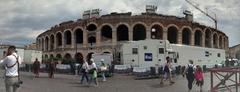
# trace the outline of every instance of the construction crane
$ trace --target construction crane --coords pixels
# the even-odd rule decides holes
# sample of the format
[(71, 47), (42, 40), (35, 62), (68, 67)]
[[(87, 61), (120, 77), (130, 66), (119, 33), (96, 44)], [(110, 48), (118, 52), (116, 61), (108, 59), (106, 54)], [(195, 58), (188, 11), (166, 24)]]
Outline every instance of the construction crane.
[(191, 5), (202, 13), (206, 15), (208, 17), (214, 21), (215, 25), (215, 29), (217, 30), (217, 22), (216, 15), (215, 13), (215, 18), (210, 15), (206, 12), (205, 12), (198, 7), (198, 5), (196, 5), (192, 2), (188, 0), (184, 0)]

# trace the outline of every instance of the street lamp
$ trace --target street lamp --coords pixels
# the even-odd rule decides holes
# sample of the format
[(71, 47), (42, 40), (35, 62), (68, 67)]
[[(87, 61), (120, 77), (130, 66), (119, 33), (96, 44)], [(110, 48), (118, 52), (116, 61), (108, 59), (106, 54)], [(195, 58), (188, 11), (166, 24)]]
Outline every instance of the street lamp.
[(151, 35), (152, 39), (155, 39), (155, 35), (156, 29), (154, 27), (151, 31), (152, 33), (152, 37)]

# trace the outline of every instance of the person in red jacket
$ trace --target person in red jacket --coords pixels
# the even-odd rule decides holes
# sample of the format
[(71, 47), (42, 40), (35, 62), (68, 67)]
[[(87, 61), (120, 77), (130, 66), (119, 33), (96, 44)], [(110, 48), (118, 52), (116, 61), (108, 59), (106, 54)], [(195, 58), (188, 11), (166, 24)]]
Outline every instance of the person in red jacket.
[(200, 86), (200, 92), (202, 92), (202, 87), (204, 82), (203, 78), (204, 80), (203, 75), (203, 73), (202, 68), (198, 65), (197, 64), (195, 73), (194, 76), (195, 74), (196, 84), (198, 86)]

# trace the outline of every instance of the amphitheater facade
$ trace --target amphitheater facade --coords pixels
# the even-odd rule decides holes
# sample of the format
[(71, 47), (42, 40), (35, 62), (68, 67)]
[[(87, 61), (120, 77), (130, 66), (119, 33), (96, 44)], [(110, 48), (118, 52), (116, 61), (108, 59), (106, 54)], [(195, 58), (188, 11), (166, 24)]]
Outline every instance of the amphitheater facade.
[(79, 19), (76, 21), (70, 21), (64, 22), (54, 26), (41, 34), (36, 38), (37, 42), (37, 48), (43, 51), (43, 58), (45, 59), (57, 57), (58, 58), (63, 58), (76, 60), (84, 58), (88, 58), (93, 53), (112, 53), (115, 59), (120, 59), (120, 54), (119, 52), (121, 44), (127, 41), (135, 41), (149, 39), (158, 39), (169, 40), (170, 43), (175, 44), (181, 44), (193, 46), (198, 46), (207, 48), (228, 49), (228, 37), (222, 32), (213, 28), (197, 23), (187, 19), (187, 17), (182, 17), (170, 16), (158, 14), (151, 14), (143, 13), (140, 15), (132, 15), (130, 11), (127, 13), (113, 13), (101, 16), (101, 17), (82, 20), (84, 19)]

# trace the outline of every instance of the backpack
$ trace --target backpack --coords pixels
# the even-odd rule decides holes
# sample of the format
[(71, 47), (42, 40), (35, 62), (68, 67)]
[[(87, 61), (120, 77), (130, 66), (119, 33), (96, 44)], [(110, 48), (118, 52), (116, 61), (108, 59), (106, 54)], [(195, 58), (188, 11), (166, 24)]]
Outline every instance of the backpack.
[(189, 66), (188, 64), (188, 67), (186, 75), (190, 77), (194, 77), (194, 71), (193, 66)]
[(167, 63), (164, 67), (164, 71), (165, 73), (169, 73), (170, 71), (168, 66)]

